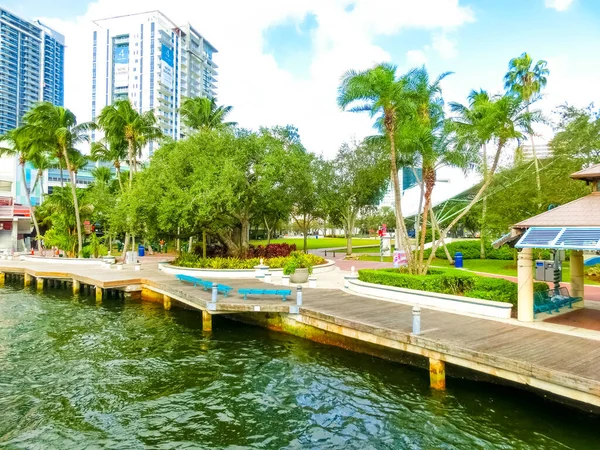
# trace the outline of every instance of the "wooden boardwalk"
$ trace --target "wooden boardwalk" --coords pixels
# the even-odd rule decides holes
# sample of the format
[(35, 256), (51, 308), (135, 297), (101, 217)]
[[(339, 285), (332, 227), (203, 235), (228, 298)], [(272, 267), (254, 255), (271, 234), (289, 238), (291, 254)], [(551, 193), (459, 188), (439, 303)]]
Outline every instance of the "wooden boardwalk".
[[(62, 265), (25, 261), (0, 261), (0, 273), (26, 273), (32, 277), (70, 279), (105, 289), (119, 289), (128, 286), (139, 291), (143, 288), (211, 314), (221, 314), (266, 312), (281, 313), (288, 326), (311, 327), (325, 332), (423, 356), (433, 361), (441, 361), (542, 390), (595, 407), (600, 408), (600, 341), (521, 326), (513, 321), (499, 321), (421, 308), (422, 333), (412, 336), (412, 306), (359, 296), (332, 289), (304, 289), (302, 306), (296, 309), (295, 288), (291, 298), (285, 303), (279, 298), (252, 296), (246, 301), (236, 293), (226, 298), (219, 294), (217, 304), (210, 304), (211, 293), (182, 282), (152, 266), (143, 267), (142, 272), (129, 269), (119, 271), (88, 266)], [(243, 287), (265, 287), (264, 283), (253, 280), (219, 280), (237, 289)]]

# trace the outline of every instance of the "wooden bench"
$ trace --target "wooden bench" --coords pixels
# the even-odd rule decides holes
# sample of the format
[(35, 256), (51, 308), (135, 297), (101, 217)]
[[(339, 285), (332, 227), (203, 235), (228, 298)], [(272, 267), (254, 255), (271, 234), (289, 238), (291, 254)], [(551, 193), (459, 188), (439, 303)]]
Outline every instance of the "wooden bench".
[[(202, 286), (205, 291), (212, 288), (214, 282), (204, 280), (194, 277), (188, 275), (184, 275), (180, 274), (175, 277), (181, 281), (185, 281), (191, 283), (195, 286), (199, 285)], [(217, 284), (217, 292), (223, 294), (225, 298), (228, 294), (233, 288), (229, 286), (221, 284)]]
[(565, 287), (560, 287), (558, 293), (553, 289), (549, 289), (545, 291), (534, 292), (534, 319), (537, 312), (546, 312), (552, 315), (552, 309), (559, 313), (559, 309), (564, 306), (571, 308), (573, 303), (584, 300), (580, 297), (571, 297), (567, 288)]
[(244, 295), (243, 299), (247, 301), (247, 295), (278, 295), (282, 296), (282, 301), (287, 301), (286, 297), (291, 295), (291, 290), (271, 289), (261, 289), (243, 288), (238, 290), (238, 293)]

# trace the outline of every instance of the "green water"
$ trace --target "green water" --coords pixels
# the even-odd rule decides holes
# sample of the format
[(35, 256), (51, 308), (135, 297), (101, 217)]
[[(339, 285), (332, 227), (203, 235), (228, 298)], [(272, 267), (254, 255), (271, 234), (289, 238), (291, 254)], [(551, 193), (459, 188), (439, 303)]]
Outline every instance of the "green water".
[(68, 293), (52, 292), (41, 295), (9, 286), (0, 290), (0, 448), (55, 449), (187, 449), (191, 448), (324, 449), (535, 449), (600, 449), (600, 420), (517, 390), (452, 379), (446, 392), (430, 392), (426, 372), (215, 317), (213, 335), (202, 335), (200, 315), (182, 310), (165, 311), (157, 304), (108, 300), (98, 307), (92, 298), (73, 299)]

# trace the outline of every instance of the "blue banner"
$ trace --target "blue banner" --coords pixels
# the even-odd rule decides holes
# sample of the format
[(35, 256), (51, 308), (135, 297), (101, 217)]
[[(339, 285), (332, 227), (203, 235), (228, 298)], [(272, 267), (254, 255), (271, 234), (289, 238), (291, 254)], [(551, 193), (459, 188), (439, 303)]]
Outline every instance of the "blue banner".
[(114, 60), (115, 64), (128, 64), (129, 60), (129, 46), (127, 45), (122, 45), (120, 46), (116, 46), (114, 49)]
[(165, 62), (171, 67), (175, 66), (174, 65), (174, 56), (173, 49), (170, 48), (164, 44), (162, 44), (161, 55), (161, 59)]

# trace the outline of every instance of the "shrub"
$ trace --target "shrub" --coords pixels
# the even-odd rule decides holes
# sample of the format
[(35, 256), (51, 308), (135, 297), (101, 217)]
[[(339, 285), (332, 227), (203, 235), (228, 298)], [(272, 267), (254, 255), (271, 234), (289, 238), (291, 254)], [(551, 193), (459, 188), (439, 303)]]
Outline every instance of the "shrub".
[[(191, 253), (184, 253), (174, 260), (172, 264), (180, 267), (218, 269), (251, 269), (260, 264), (260, 258), (248, 258), (242, 259), (238, 258), (226, 257), (202, 258), (201, 256)], [(272, 268), (283, 268), (289, 260), (291, 256), (284, 257), (266, 258), (262, 262)], [(302, 254), (302, 257), (306, 264), (317, 265), (326, 263), (326, 260), (318, 256), (310, 254)]]
[[(517, 306), (518, 288), (517, 283), (500, 278), (485, 277), (453, 270), (439, 270), (431, 271), (426, 275), (411, 275), (395, 269), (367, 269), (359, 271), (359, 280), (366, 282), (402, 288), (447, 294), (462, 295), (469, 297), (510, 303)], [(534, 283), (534, 291), (547, 290), (548, 286), (544, 283)]]
[[(450, 254), (453, 258), (456, 252), (462, 252), (464, 260), (471, 259), (480, 259), (480, 240), (465, 240), (463, 241), (456, 241), (448, 244), (447, 247)], [(496, 250), (488, 241), (485, 245), (485, 251), (486, 259), (505, 260), (511, 260), (515, 259), (515, 254), (516, 250), (505, 244)], [(552, 255), (549, 250), (541, 249), (534, 249), (533, 259), (552, 259)], [(444, 248), (440, 246), (436, 250), (436, 257), (442, 259), (446, 259)], [(431, 252), (431, 249), (425, 249), (425, 258), (428, 258)]]
[(595, 266), (590, 266), (585, 268), (584, 272), (585, 276), (586, 277), (594, 281), (600, 281), (600, 265), (593, 265)]
[(286, 257), (288, 256), (297, 249), (296, 244), (279, 243), (281, 244), (269, 244), (266, 246), (258, 245), (260, 246), (255, 247), (251, 245), (247, 253), (247, 257), (259, 257), (265, 258)]

